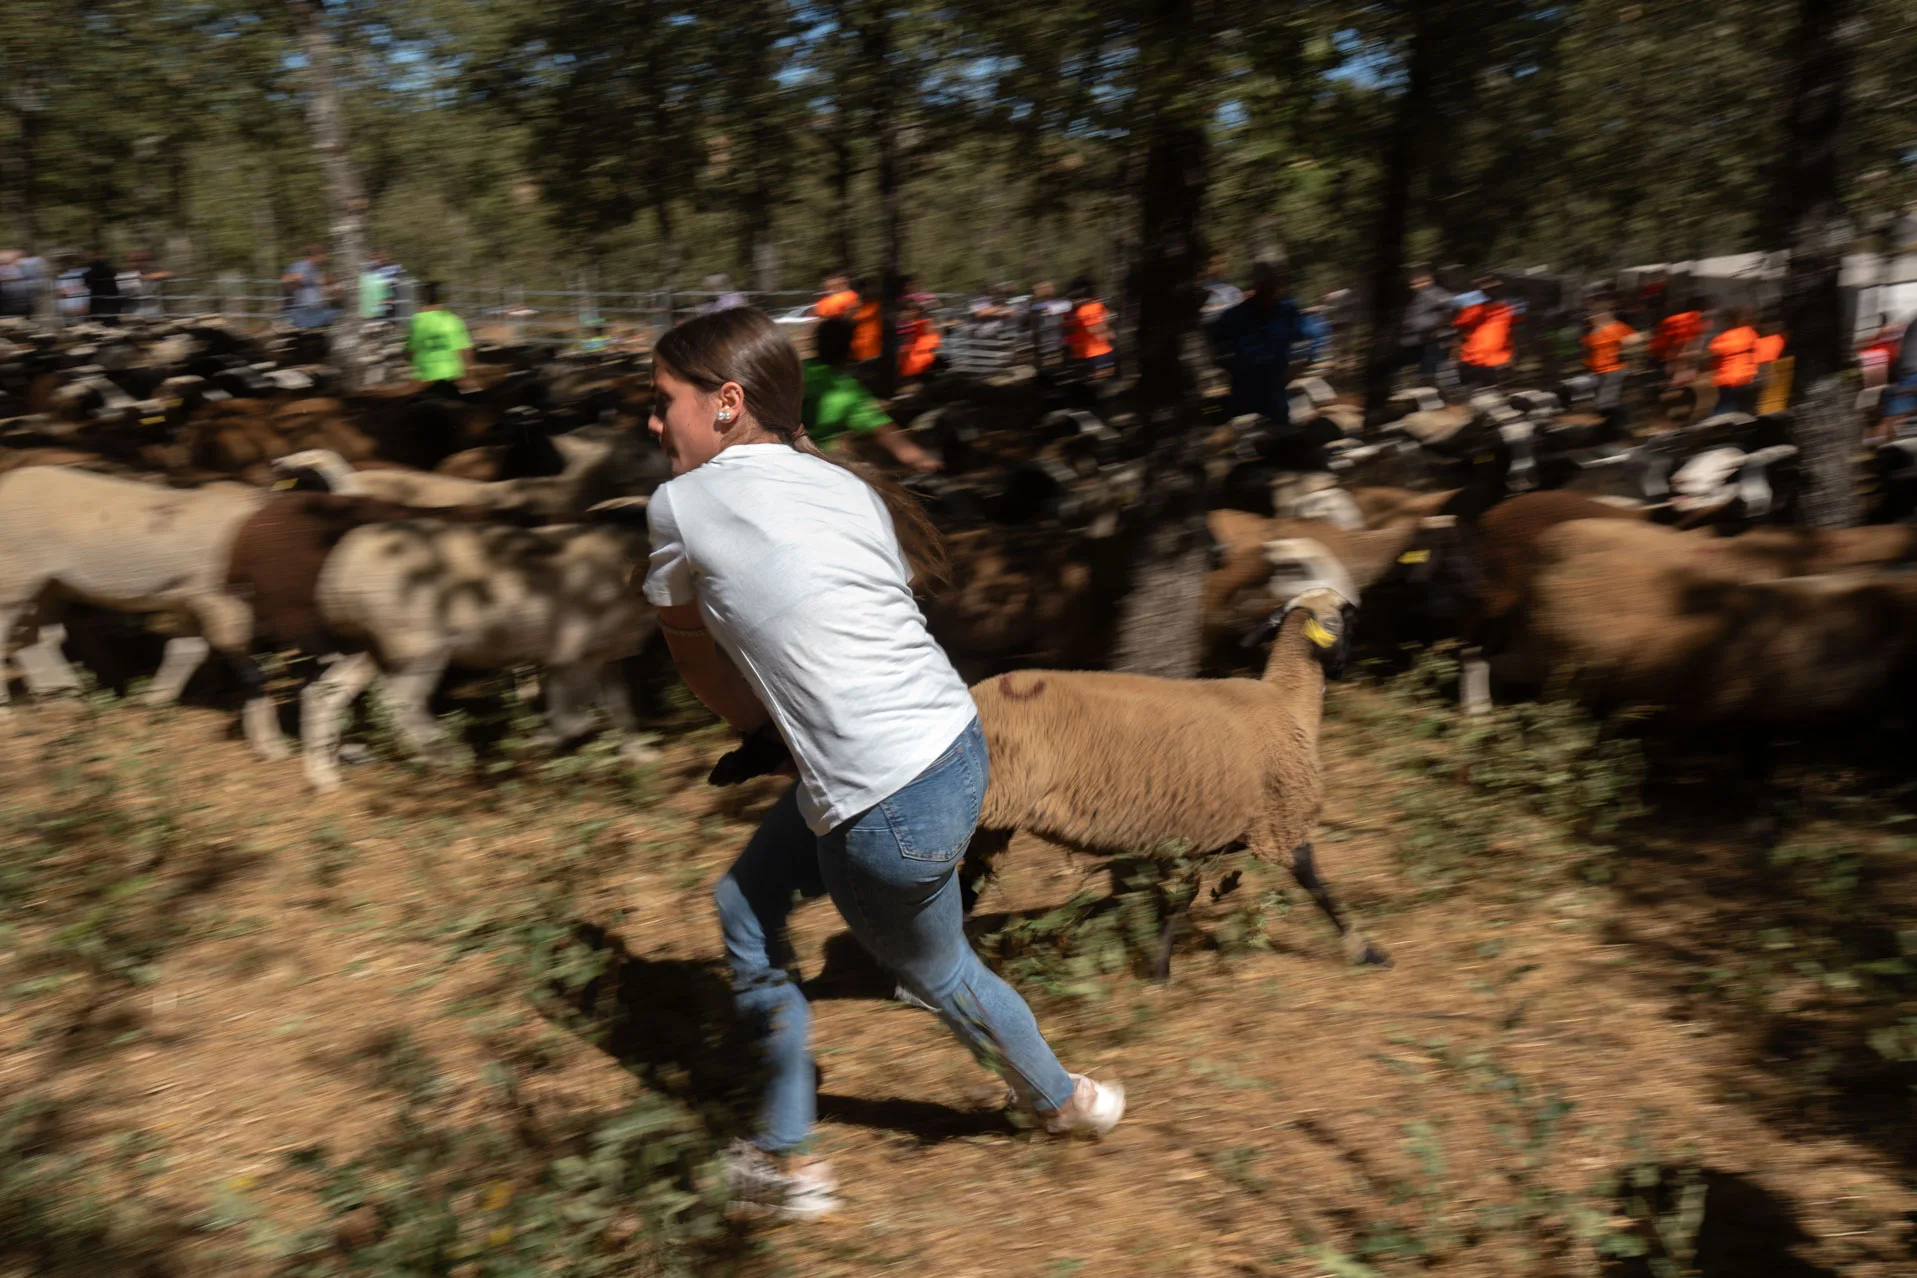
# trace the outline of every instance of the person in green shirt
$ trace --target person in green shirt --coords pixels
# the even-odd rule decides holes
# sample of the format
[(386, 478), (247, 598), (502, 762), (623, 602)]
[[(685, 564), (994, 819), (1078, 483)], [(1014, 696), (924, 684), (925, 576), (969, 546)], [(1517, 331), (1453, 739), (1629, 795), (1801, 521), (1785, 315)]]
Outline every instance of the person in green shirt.
[(901, 464), (922, 473), (940, 470), (940, 462), (923, 450), (900, 429), (869, 390), (847, 371), (855, 329), (851, 321), (836, 317), (820, 321), (812, 336), (816, 356), (803, 362), (802, 421), (807, 435), (822, 449), (833, 450), (844, 436), (869, 434)]
[(456, 381), (472, 372), (472, 343), (465, 326), (458, 316), (444, 309), (441, 303), (439, 285), (430, 281), (420, 285), (420, 308), (413, 318), (408, 331), (407, 346), (415, 377), (422, 382)]

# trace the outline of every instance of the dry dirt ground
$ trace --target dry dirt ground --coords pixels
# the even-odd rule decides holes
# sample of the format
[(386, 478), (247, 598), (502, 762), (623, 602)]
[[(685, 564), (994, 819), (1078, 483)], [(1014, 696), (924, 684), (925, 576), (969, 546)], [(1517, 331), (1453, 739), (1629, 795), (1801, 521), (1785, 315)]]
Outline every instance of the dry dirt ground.
[(1026, 992), (1067, 1066), (1127, 1084), (1129, 1117), (1103, 1144), (1055, 1144), (1003, 1113), (1000, 1089), (926, 1014), (893, 1002), (823, 901), (797, 913), (800, 961), (815, 996), (822, 1149), (837, 1165), (847, 1209), (821, 1224), (769, 1226), (727, 1220), (711, 1194), (711, 1155), (750, 1120), (750, 1065), (732, 1042), (709, 889), (774, 792), (771, 781), (719, 792), (702, 783), (725, 738), (686, 716), (663, 734), (664, 763), (628, 778), (602, 746), (560, 760), (518, 756), (507, 736), (462, 775), (427, 772), (386, 755), (349, 770), (342, 794), (309, 798), (293, 763), (257, 763), (219, 708), (147, 709), (102, 695), (19, 710), (0, 742), (0, 1275), (564, 1274), (1265, 1275), (1909, 1275), (1917, 1271), (1917, 1014), (1908, 964), (1917, 950), (1910, 787), (1838, 760), (1791, 772), (1776, 840), (1729, 821), (1724, 781), (1684, 760), (1654, 764), (1648, 812), (1632, 814), (1634, 752), (1597, 741), (1575, 714), (1527, 708), (1465, 723), (1412, 677), (1337, 685), (1322, 747), (1331, 795), (1318, 850), (1326, 875), (1397, 963), (1388, 971), (1346, 967), (1329, 928), (1276, 867), (1207, 864), (1166, 984), (1148, 979), (1162, 888), (1036, 843), (1017, 843), (980, 907), (981, 945)]

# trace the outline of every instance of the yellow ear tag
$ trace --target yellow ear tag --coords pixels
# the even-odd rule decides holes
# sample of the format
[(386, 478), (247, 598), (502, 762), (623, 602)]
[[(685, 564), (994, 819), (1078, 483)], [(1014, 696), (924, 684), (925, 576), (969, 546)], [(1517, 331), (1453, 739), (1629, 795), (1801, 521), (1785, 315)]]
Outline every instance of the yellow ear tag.
[(1308, 639), (1320, 648), (1328, 648), (1336, 644), (1336, 637), (1323, 627), (1315, 617), (1308, 617), (1304, 627), (1304, 632)]
[(1429, 549), (1408, 550), (1399, 556), (1397, 562), (1405, 565), (1429, 563), (1431, 553)]
[(291, 478), (284, 478), (275, 482), (272, 486), (273, 491), (279, 491), (291, 489), (296, 485), (297, 481)]

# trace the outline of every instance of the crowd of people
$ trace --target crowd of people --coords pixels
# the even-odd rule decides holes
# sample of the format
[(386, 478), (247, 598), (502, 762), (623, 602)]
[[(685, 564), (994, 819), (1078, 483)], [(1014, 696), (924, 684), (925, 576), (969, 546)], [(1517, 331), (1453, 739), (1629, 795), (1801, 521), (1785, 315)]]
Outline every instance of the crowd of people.
[(127, 254), (123, 265), (116, 265), (104, 250), (85, 255), (69, 251), (57, 251), (44, 255), (11, 249), (0, 249), (0, 318), (24, 318), (49, 315), (67, 319), (113, 319), (125, 315), (156, 315), (161, 313), (161, 285), (172, 273), (155, 267), (150, 252), (138, 248)]
[[(104, 248), (84, 254), (60, 249), (43, 255), (14, 249), (0, 249), (0, 318), (46, 317), (68, 321), (115, 320), (124, 316), (158, 316), (166, 313), (164, 286), (175, 274), (157, 266), (149, 249), (133, 248), (118, 265)], [(329, 250), (318, 244), (307, 247), (283, 272), (280, 280), (282, 317), (296, 329), (319, 329), (329, 326), (342, 311), (342, 289), (328, 270)], [(409, 313), (407, 273), (385, 252), (377, 249), (369, 255), (358, 280), (358, 312), (363, 319), (393, 321)]]
[[(1040, 280), (1021, 296), (1009, 282), (982, 289), (955, 323), (973, 341), (992, 342), (1007, 338), (1041, 368), (1087, 378), (1111, 377), (1117, 371), (1112, 316), (1089, 273), (1074, 278), (1061, 298), (1053, 281)], [(880, 359), (884, 344), (881, 297), (877, 285), (836, 271), (822, 281), (819, 298), (807, 313), (822, 323), (841, 319), (851, 325), (852, 337), (848, 360), (855, 367)], [(939, 315), (939, 298), (921, 290), (910, 276), (902, 278), (897, 308), (897, 375), (907, 381), (922, 378), (945, 369), (946, 324)]]
[(1662, 391), (1710, 390), (1715, 410), (1755, 413), (1779, 410), (1788, 402), (1790, 370), (1785, 329), (1776, 315), (1740, 303), (1714, 305), (1700, 293), (1675, 300), (1667, 284), (1657, 280), (1627, 296), (1610, 289), (1595, 290), (1585, 298), (1581, 315), (1568, 309), (1538, 316), (1507, 294), (1504, 280), (1493, 273), (1478, 277), (1470, 290), (1454, 294), (1439, 285), (1428, 267), (1413, 268), (1400, 338), (1400, 366), (1415, 370), (1420, 382), (1437, 383), (1454, 374), (1458, 385), (1467, 389), (1497, 388), (1514, 369), (1514, 342), (1520, 326), (1528, 323), (1551, 364), (1576, 361), (1594, 386), (1596, 407), (1622, 425), (1624, 392), (1632, 372), (1651, 373)]
[[(1581, 372), (1590, 379), (1597, 409), (1625, 426), (1625, 392), (1634, 372), (1664, 390), (1709, 394), (1715, 409), (1757, 413), (1781, 409), (1788, 402), (1791, 371), (1787, 334), (1776, 315), (1694, 294), (1680, 298), (1663, 280), (1626, 294), (1594, 290), (1579, 308), (1532, 308), (1496, 274), (1483, 274), (1458, 291), (1445, 288), (1428, 266), (1412, 267), (1400, 331), (1398, 363), (1407, 379), (1471, 391), (1497, 388), (1513, 376), (1521, 341), (1542, 353), (1547, 382)], [(1010, 282), (982, 288), (957, 319), (907, 277), (902, 281), (895, 313), (897, 377), (910, 382), (944, 370), (952, 328), (974, 343), (1009, 338), (1023, 357), (1046, 371), (1084, 378), (1110, 378), (1119, 372), (1112, 314), (1088, 269), (1060, 292), (1051, 280), (1036, 280), (1022, 295)], [(1317, 306), (1298, 305), (1281, 266), (1257, 262), (1241, 289), (1216, 260), (1203, 285), (1202, 321), (1215, 360), (1230, 379), (1229, 412), (1288, 419), (1287, 383), (1297, 367), (1321, 366), (1332, 358), (1349, 291), (1328, 292)], [(163, 287), (173, 276), (138, 247), (117, 264), (107, 252), (38, 254), (0, 248), (0, 318), (45, 315), (74, 321), (163, 314)], [(885, 346), (880, 291), (874, 283), (837, 270), (826, 277), (807, 315), (818, 322), (817, 363), (835, 371), (832, 393), (808, 393), (807, 404), (832, 405), (820, 424), (833, 434), (864, 434), (873, 413), (849, 389), (867, 384)], [(407, 323), (406, 346), (417, 376), (440, 381), (472, 342), (432, 285), (413, 279), (386, 251), (374, 249), (358, 274), (354, 309), (363, 320)], [(1888, 435), (1917, 410), (1917, 352), (1902, 326), (1886, 318), (1856, 354), (1867, 386), (1883, 385), (1881, 433)], [(280, 279), (282, 319), (295, 329), (322, 330), (347, 311), (348, 291), (331, 270), (327, 247), (315, 243), (287, 266)], [(699, 315), (752, 305), (726, 275), (713, 275)], [(903, 435), (878, 433), (875, 439), (909, 465), (924, 466)]]

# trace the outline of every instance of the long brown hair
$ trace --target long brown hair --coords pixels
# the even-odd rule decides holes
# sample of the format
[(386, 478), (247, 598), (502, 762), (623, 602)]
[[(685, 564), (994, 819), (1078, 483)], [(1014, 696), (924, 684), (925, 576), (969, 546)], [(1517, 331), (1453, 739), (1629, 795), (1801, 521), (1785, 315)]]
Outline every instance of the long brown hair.
[(826, 455), (805, 432), (801, 416), (805, 381), (797, 350), (771, 319), (757, 309), (734, 307), (694, 317), (670, 329), (653, 345), (653, 361), (710, 395), (730, 381), (742, 387), (747, 411), (758, 426), (798, 450), (847, 469), (877, 491), (890, 514), (900, 545), (918, 586), (933, 590), (949, 582), (950, 567), (943, 539), (917, 500), (897, 483), (864, 464)]

